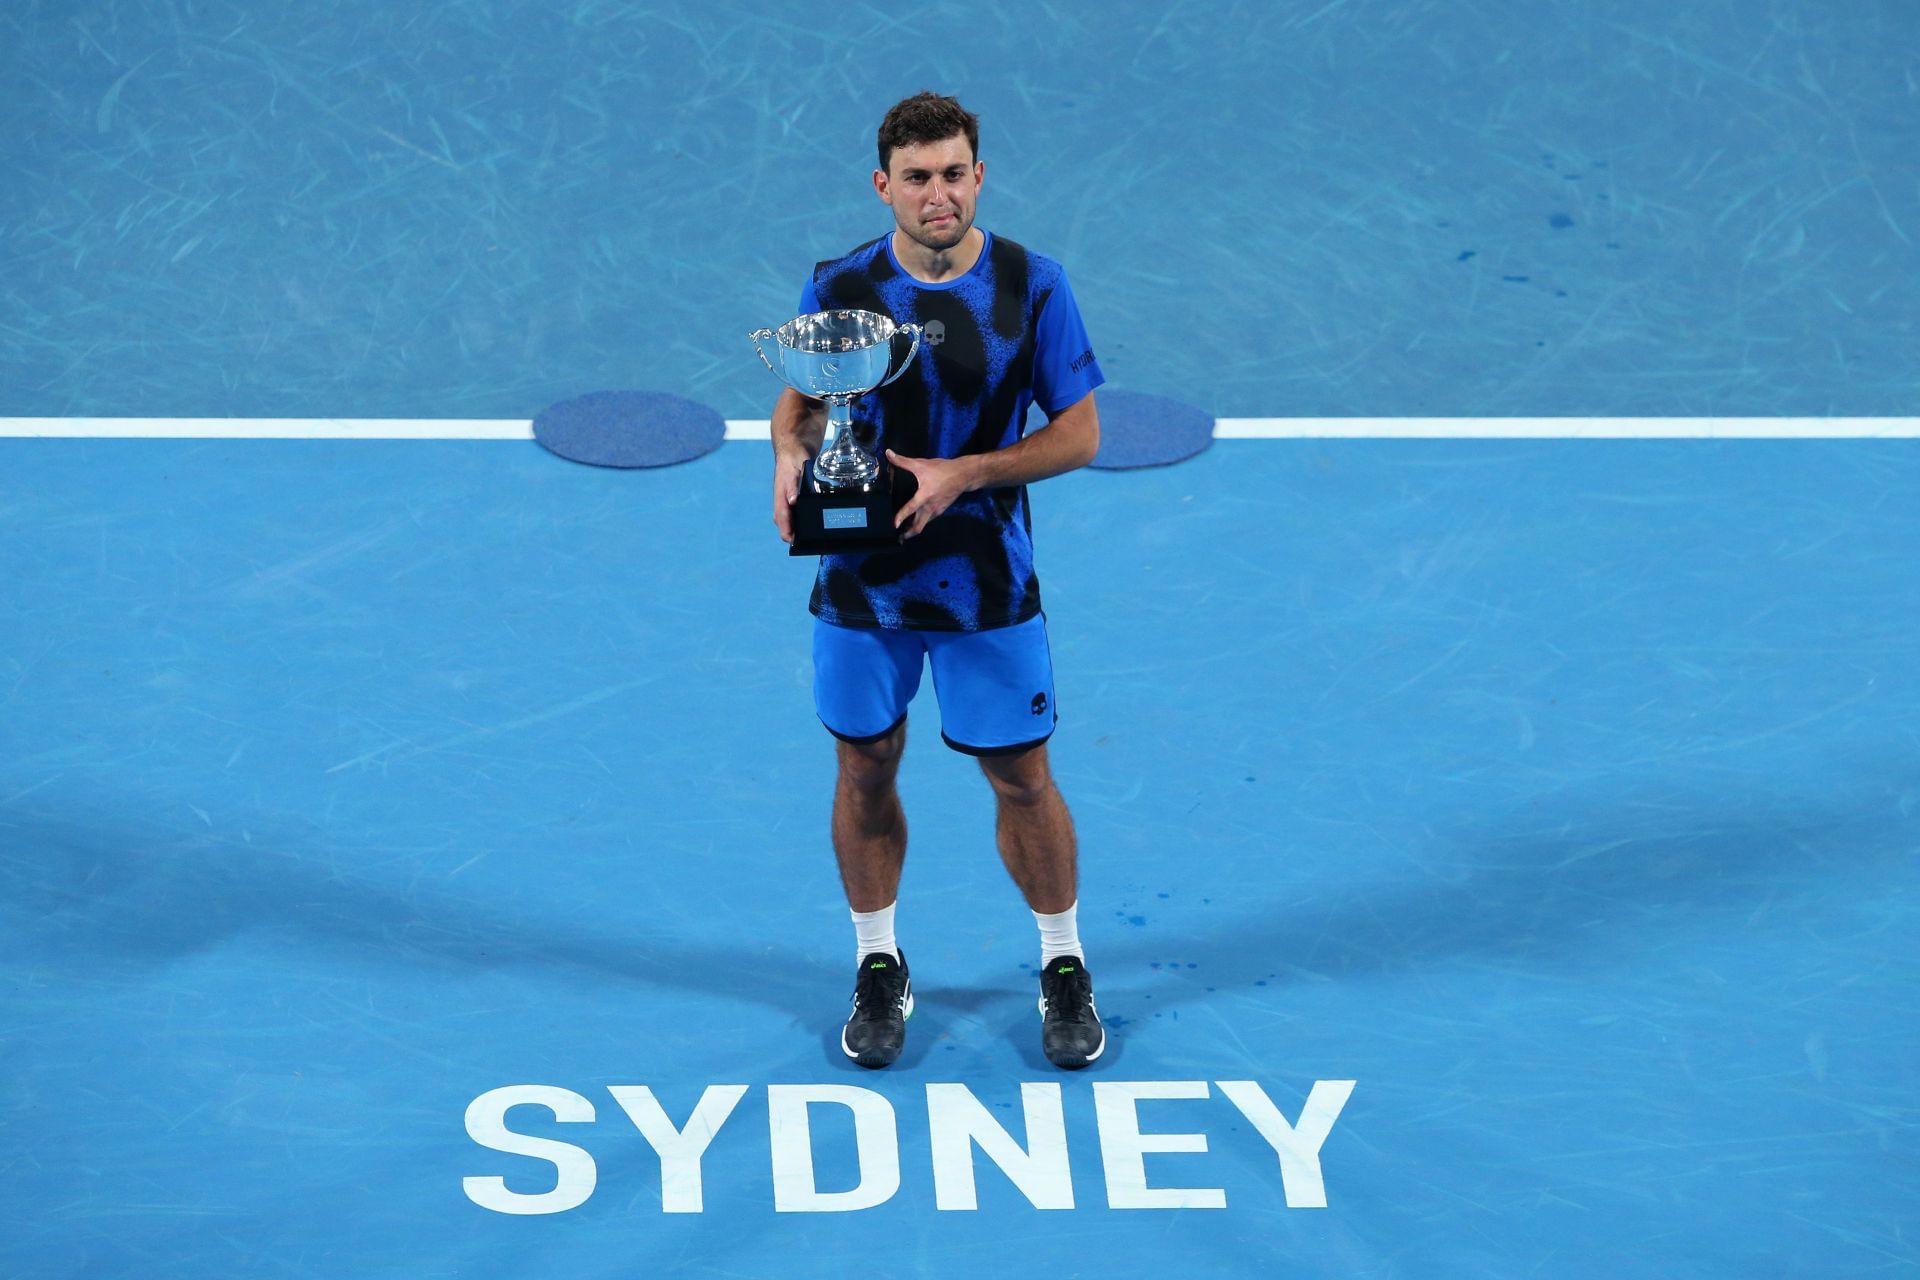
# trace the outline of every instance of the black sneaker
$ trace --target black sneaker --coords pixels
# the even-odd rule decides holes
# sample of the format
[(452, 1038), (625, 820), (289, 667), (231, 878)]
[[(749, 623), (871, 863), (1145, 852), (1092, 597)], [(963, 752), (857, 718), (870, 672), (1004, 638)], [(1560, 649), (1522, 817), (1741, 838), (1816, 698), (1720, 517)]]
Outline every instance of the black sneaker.
[(1079, 956), (1056, 957), (1040, 973), (1043, 1050), (1051, 1063), (1063, 1069), (1076, 1070), (1097, 1059), (1104, 1050), (1104, 1030), (1094, 1005), (1090, 976)]
[(853, 1011), (842, 1034), (844, 1052), (862, 1066), (875, 1069), (889, 1066), (898, 1058), (904, 1045), (905, 1021), (913, 1013), (913, 999), (906, 961), (886, 952), (874, 952), (861, 960), (853, 996)]

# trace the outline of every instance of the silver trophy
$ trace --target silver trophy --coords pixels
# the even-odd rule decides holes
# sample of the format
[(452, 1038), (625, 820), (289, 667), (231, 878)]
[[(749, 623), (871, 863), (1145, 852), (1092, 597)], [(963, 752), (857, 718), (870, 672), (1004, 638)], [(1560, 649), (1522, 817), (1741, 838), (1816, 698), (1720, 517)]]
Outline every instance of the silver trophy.
[[(794, 555), (897, 543), (891, 515), (909, 495), (899, 492), (901, 475), (859, 444), (851, 425), (851, 401), (897, 379), (912, 364), (925, 331), (920, 324), (896, 324), (890, 317), (870, 311), (839, 309), (801, 315), (776, 328), (761, 328), (750, 335), (764, 364), (796, 392), (827, 402), (831, 442), (809, 463), (807, 479), (794, 506)], [(893, 368), (894, 339), (903, 333), (912, 340), (905, 357)], [(770, 359), (763, 341), (772, 339), (775, 359)]]

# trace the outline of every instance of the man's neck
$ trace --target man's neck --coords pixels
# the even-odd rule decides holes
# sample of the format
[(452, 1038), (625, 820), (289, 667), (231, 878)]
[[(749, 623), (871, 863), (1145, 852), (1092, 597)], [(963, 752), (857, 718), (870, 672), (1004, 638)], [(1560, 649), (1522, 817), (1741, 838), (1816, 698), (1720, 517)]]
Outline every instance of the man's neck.
[(953, 248), (942, 250), (930, 249), (897, 230), (893, 233), (891, 245), (895, 258), (910, 276), (925, 283), (942, 283), (961, 277), (975, 265), (984, 249), (984, 233), (975, 225)]

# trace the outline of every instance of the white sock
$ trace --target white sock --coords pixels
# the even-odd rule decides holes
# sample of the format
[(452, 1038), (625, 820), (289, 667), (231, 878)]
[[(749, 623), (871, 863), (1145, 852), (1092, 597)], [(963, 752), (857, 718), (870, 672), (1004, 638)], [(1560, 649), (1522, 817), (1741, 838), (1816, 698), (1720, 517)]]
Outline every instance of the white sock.
[(900, 959), (894, 932), (894, 915), (897, 902), (874, 912), (850, 912), (857, 934), (857, 962), (876, 952), (887, 952)]
[(1053, 914), (1032, 913), (1040, 930), (1042, 950), (1042, 968), (1060, 956), (1084, 957), (1077, 930), (1077, 901), (1064, 912)]

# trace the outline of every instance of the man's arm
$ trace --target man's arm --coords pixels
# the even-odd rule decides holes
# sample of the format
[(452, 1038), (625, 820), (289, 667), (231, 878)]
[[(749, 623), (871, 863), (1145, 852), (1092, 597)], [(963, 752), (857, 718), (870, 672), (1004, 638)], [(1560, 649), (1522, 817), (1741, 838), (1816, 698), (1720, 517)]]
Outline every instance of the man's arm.
[(909, 539), (919, 533), (965, 492), (982, 489), (1020, 486), (1056, 476), (1088, 464), (1099, 450), (1099, 427), (1094, 395), (1091, 391), (1080, 400), (1052, 417), (1044, 428), (1003, 449), (951, 459), (910, 459), (888, 451), (890, 461), (911, 471), (918, 481), (918, 493), (899, 511), (896, 523)]
[(793, 539), (790, 506), (796, 499), (806, 461), (817, 453), (823, 441), (827, 419), (825, 403), (788, 388), (783, 390), (772, 413), (771, 434), (775, 457), (773, 489), (773, 521), (783, 541), (791, 543)]

